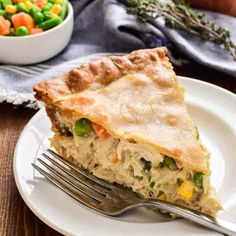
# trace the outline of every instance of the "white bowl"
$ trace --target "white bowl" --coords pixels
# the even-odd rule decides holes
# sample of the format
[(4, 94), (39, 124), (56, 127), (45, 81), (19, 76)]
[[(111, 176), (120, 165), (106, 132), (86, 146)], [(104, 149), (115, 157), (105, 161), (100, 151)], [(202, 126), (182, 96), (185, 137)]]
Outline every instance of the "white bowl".
[(68, 1), (68, 13), (66, 17), (63, 22), (59, 25), (47, 31), (38, 34), (26, 36), (18, 36), (20, 37), (12, 36), (0, 36), (0, 63), (9, 64), (23, 65), (37, 63), (44, 61), (56, 55), (64, 49), (70, 40), (73, 28), (73, 9), (72, 5)]

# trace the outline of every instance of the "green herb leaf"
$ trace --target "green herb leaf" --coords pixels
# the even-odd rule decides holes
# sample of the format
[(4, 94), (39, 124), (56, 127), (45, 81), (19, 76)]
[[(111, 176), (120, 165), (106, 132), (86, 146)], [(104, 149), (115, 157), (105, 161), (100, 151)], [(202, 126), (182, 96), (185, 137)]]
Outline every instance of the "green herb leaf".
[(236, 59), (236, 47), (233, 43), (231, 39), (230, 33), (228, 29), (221, 27), (215, 24), (215, 22), (206, 19), (204, 14), (195, 11), (190, 8), (186, 1), (182, 0), (175, 0), (174, 3), (168, 4), (162, 4), (157, 0), (119, 0), (127, 5), (127, 10), (129, 14), (136, 15), (139, 20), (144, 21), (149, 21), (154, 19), (158, 17), (162, 17), (165, 21), (165, 25), (170, 28), (181, 30), (185, 31), (193, 35), (216, 44), (222, 45), (225, 49), (229, 51), (235, 61)]
[(199, 134), (198, 127), (196, 126), (194, 126), (194, 132), (195, 136), (199, 141)]
[(176, 169), (177, 167), (174, 159), (170, 157), (165, 155), (163, 161), (163, 167), (166, 167), (170, 169)]
[(203, 188), (203, 178), (204, 174), (202, 172), (198, 172), (194, 174), (193, 179), (194, 184), (199, 188)]

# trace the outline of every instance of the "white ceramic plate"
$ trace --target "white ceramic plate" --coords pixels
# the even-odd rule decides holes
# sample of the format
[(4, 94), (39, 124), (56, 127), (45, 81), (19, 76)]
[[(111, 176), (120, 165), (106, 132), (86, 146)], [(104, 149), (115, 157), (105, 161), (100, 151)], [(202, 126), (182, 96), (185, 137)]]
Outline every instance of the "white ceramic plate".
[[(184, 220), (169, 221), (169, 219), (157, 213), (144, 209), (139, 209), (121, 217), (117, 218), (110, 218), (99, 215), (85, 207), (48, 182), (45, 178), (32, 169), (31, 163), (35, 163), (37, 157), (40, 157), (42, 152), (49, 147), (48, 137), (51, 136), (49, 119), (47, 117), (44, 109), (41, 109), (27, 124), (20, 137), (15, 150), (14, 163), (14, 175), (17, 186), (22, 197), (31, 210), (43, 221), (56, 230), (66, 235), (72, 235), (91, 236), (95, 235), (110, 236), (136, 235), (134, 236), (169, 235), (221, 235)], [(233, 181), (236, 177), (236, 95), (216, 86), (193, 79), (180, 77), (180, 82), (186, 86), (186, 100), (189, 112), (199, 128), (201, 138), (204, 143), (212, 154), (211, 160), (212, 182), (220, 196), (225, 211), (219, 214), (220, 218), (236, 223), (236, 186)]]

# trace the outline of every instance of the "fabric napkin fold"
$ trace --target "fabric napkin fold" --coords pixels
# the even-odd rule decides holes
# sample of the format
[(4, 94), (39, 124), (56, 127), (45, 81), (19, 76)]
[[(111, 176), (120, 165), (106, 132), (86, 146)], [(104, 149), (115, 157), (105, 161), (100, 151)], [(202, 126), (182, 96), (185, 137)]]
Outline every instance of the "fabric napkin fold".
[[(233, 61), (229, 53), (219, 46), (212, 43), (207, 42), (183, 32), (179, 32), (166, 28), (162, 19), (160, 18), (150, 23), (144, 23), (137, 21), (135, 16), (127, 14), (125, 5), (116, 0), (71, 0), (74, 9), (75, 17), (75, 22), (73, 34), (70, 42), (65, 50), (55, 57), (45, 62), (33, 65), (26, 66), (0, 65), (0, 102), (6, 101), (17, 105), (22, 104), (28, 107), (32, 107), (36, 108), (38, 106), (33, 97), (32, 86), (40, 81), (56, 77), (90, 58), (100, 57), (101, 54), (92, 55), (90, 54), (107, 52), (111, 53), (118, 52), (129, 52), (136, 49), (143, 48), (147, 48), (166, 45), (170, 49), (172, 62), (181, 64), (181, 60), (176, 59), (179, 52), (192, 59), (198, 62), (229, 74), (236, 77), (236, 61)], [(225, 26), (230, 29), (233, 40), (236, 44), (236, 18), (216, 13), (207, 12), (207, 16), (213, 19), (220, 25)]]

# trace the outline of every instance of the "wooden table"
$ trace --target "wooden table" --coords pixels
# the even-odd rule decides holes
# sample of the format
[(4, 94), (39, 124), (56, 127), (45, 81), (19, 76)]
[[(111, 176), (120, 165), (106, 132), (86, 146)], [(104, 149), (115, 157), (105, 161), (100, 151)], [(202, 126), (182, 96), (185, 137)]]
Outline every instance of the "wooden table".
[[(14, 148), (18, 138), (23, 128), (28, 121), (37, 111), (20, 107), (16, 108), (9, 104), (0, 104), (0, 207), (0, 236), (7, 235), (8, 236), (18, 235), (20, 236), (25, 235), (29, 236), (44, 235), (60, 235), (37, 218), (29, 209), (23, 201), (17, 189), (14, 181), (12, 167)], [(196, 78), (202, 80), (218, 85), (235, 93), (236, 93), (236, 78), (224, 74), (202, 66), (192, 62), (191, 64), (180, 67), (176, 67), (175, 70), (177, 74)]]

